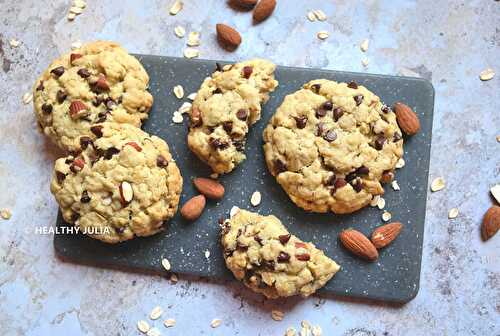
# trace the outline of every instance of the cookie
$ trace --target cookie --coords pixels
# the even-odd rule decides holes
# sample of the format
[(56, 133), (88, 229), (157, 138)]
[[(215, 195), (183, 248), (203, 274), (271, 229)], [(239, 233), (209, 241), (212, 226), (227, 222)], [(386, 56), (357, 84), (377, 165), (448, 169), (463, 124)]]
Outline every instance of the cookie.
[(81, 137), (82, 152), (77, 156), (70, 156), (56, 160), (51, 186), (51, 190), (60, 206), (63, 217), (69, 223), (73, 223), (84, 233), (108, 243), (115, 243), (131, 239), (135, 236), (149, 236), (162, 230), (162, 222), (174, 216), (176, 212), (182, 187), (182, 179), (180, 172), (169, 151), (168, 145), (160, 138), (150, 135), (132, 125), (107, 122), (91, 126), (92, 137)]
[(142, 120), (146, 118), (153, 102), (153, 98), (147, 90), (149, 81), (149, 77), (139, 61), (116, 43), (103, 41), (98, 41), (84, 45), (80, 48), (62, 56), (54, 61), (36, 82), (33, 91), (34, 110), (40, 127), (49, 138), (63, 150), (77, 153), (80, 149), (80, 137), (90, 135), (90, 128), (95, 124), (107, 121), (130, 124), (140, 128)]
[(305, 243), (295, 236), (290, 234), (277, 217), (273, 216), (264, 216), (244, 210), (239, 210), (235, 215), (224, 223), (222, 228), (221, 241), (223, 247), (225, 263), (237, 279), (243, 282), (247, 287), (272, 299), (297, 295), (307, 297), (326, 284), (340, 268), (336, 263), (311, 243)]
[(261, 111), (261, 105), (268, 101), (270, 92), (274, 91), (278, 83), (274, 78), (275, 65), (268, 61), (260, 59), (255, 59), (231, 65), (227, 65), (223, 68), (219, 66), (217, 71), (203, 82), (192, 105), (188, 138), (189, 148), (216, 173), (227, 173), (231, 171), (246, 158), (244, 151), (247, 134), (250, 126), (260, 119)]
[(381, 102), (377, 96), (364, 87), (353, 82), (347, 84), (321, 79), (309, 82), (300, 90), (287, 96), (270, 121), (263, 133), (265, 158), (270, 171), (294, 203), (305, 210), (317, 212), (351, 213), (369, 204), (373, 196), (383, 194), (384, 190), (380, 181), (388, 182), (392, 179), (396, 163), (403, 154), (403, 145), (402, 134), (396, 121), (395, 113)]

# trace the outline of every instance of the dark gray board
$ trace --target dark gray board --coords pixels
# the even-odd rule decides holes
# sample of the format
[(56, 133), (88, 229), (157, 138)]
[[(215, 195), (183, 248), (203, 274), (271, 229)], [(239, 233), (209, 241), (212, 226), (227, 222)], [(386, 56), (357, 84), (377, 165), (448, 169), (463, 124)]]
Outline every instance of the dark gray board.
[[(434, 90), (430, 82), (422, 79), (277, 66), (276, 77), (280, 84), (263, 109), (262, 118), (250, 131), (246, 148), (247, 159), (231, 173), (220, 178), (226, 189), (226, 195), (220, 203), (209, 201), (203, 215), (193, 223), (186, 222), (178, 214), (165, 225), (166, 230), (152, 237), (139, 238), (116, 245), (108, 245), (81, 235), (56, 235), (54, 241), (55, 250), (63, 260), (99, 266), (120, 268), (146, 272), (162, 272), (161, 257), (170, 259), (173, 272), (216, 278), (232, 278), (231, 274), (225, 267), (218, 241), (218, 219), (222, 216), (227, 217), (233, 205), (263, 214), (273, 214), (280, 218), (290, 231), (306, 241), (311, 241), (341, 265), (341, 271), (320, 291), (324, 293), (402, 303), (407, 302), (418, 294), (425, 216), (434, 99)], [(385, 187), (386, 209), (392, 213), (392, 219), (403, 222), (404, 228), (400, 235), (392, 244), (381, 251), (377, 263), (368, 263), (354, 257), (341, 247), (337, 237), (341, 230), (353, 227), (368, 235), (382, 223), (380, 209), (369, 207), (348, 215), (321, 214), (309, 213), (295, 206), (267, 170), (262, 151), (262, 133), (269, 120), (286, 95), (299, 89), (306, 81), (322, 78), (345, 82), (353, 80), (373, 91), (388, 105), (400, 100), (412, 107), (418, 113), (421, 123), (421, 131), (415, 136), (405, 139), (405, 168), (397, 170), (396, 177), (402, 191), (395, 191), (389, 186)], [(190, 152), (186, 144), (187, 120), (181, 125), (172, 123), (172, 114), (182, 104), (172, 93), (173, 86), (181, 84), (187, 94), (196, 92), (204, 78), (215, 70), (215, 61), (185, 59), (160, 56), (138, 55), (151, 77), (150, 89), (155, 99), (154, 106), (142, 129), (166, 140), (181, 170), (184, 180), (181, 204), (197, 193), (191, 181), (194, 177), (210, 175), (210, 170)], [(262, 193), (262, 204), (255, 208), (250, 205), (249, 198), (256, 189)], [(66, 226), (59, 213), (57, 226)], [(209, 259), (204, 258), (206, 249), (211, 252)]]

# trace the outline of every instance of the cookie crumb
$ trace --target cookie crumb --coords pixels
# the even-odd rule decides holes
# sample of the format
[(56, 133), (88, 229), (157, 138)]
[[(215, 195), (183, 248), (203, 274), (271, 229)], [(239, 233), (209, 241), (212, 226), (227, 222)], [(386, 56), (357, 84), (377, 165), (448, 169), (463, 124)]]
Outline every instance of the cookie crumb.
[(255, 191), (251, 196), (251, 197), (250, 201), (253, 206), (258, 206), (261, 202), (261, 193), (259, 191)]
[(184, 49), (184, 57), (188, 58), (189, 59), (195, 58), (199, 56), (199, 50), (191, 47), (187, 47), (189, 48)]
[(368, 50), (369, 46), (369, 41), (370, 40), (366, 39), (365, 40), (361, 42), (360, 47), (361, 51), (366, 52)]
[(490, 188), (490, 192), (495, 199), (500, 205), (500, 184), (497, 184)]
[(222, 322), (220, 319), (213, 319), (210, 324), (212, 328), (216, 328), (220, 326)]
[(187, 45), (191, 47), (195, 47), (200, 45), (200, 33), (195, 31), (189, 33), (188, 38)]
[(28, 104), (32, 101), (33, 97), (32, 93), (30, 92), (28, 92), (23, 95), (22, 100), (24, 104)]
[(392, 188), (396, 191), (399, 191), (400, 189), (400, 187), (397, 181), (398, 180), (394, 180), (394, 182), (393, 180), (391, 184)]
[(323, 30), (324, 31), (320, 31), (317, 33), (317, 37), (321, 40), (324, 40), (328, 38), (329, 37), (329, 33), (328, 32)]
[(183, 2), (179, 0), (176, 0), (170, 8), (169, 12), (171, 15), (175, 15), (179, 13), (182, 10), (183, 6)]
[(176, 26), (174, 29), (174, 32), (177, 37), (182, 38), (184, 37), (186, 32), (184, 27), (180, 26)]
[(384, 222), (388, 222), (392, 218), (392, 214), (390, 212), (386, 211), (384, 211), (382, 215), (382, 219)]
[(481, 72), (479, 76), (482, 81), (488, 81), (494, 78), (495, 74), (494, 70), (491, 68), (487, 68)]
[(161, 262), (161, 263), (163, 267), (166, 271), (170, 271), (171, 267), (171, 265), (168, 259), (164, 258), (163, 258)]
[(21, 43), (20, 41), (15, 39), (16, 38), (13, 38), (9, 40), (9, 43), (12, 48), (17, 48)]
[(0, 217), (4, 219), (5, 220), (9, 220), (11, 218), (12, 214), (10, 210), (8, 209), (4, 209), (0, 210)]
[(141, 320), (137, 322), (137, 327), (139, 331), (143, 333), (147, 333), (150, 329), (149, 323), (143, 320)]
[(450, 209), (448, 213), (448, 217), (449, 219), (453, 219), (457, 218), (457, 217), (459, 213), (459, 209), (457, 208), (453, 208), (451, 209)]
[(174, 111), (173, 115), (172, 120), (174, 123), (179, 124), (183, 123), (183, 118), (182, 114), (178, 111)]
[(161, 317), (162, 313), (163, 312), (161, 307), (159, 306), (157, 306), (153, 308), (149, 316), (151, 320), (156, 320)]
[(436, 192), (441, 190), (445, 188), (445, 179), (441, 177), (437, 177), (439, 178), (434, 179), (431, 184), (431, 190), (432, 192)]
[(175, 85), (173, 89), (174, 94), (178, 99), (182, 99), (184, 96), (184, 90), (182, 86), (180, 85)]
[(284, 317), (284, 313), (282, 311), (278, 310), (272, 310), (271, 312), (271, 316), (273, 320), (278, 321), (282, 321)]
[(176, 323), (176, 320), (172, 318), (170, 318), (164, 321), (164, 326), (167, 328), (174, 327)]

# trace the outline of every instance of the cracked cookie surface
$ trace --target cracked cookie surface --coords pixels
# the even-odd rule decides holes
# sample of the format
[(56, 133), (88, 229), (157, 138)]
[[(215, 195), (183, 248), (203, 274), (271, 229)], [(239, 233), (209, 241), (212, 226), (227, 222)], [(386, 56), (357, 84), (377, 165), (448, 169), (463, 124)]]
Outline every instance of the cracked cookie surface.
[(190, 125), (188, 137), (189, 148), (216, 173), (227, 173), (231, 171), (246, 158), (244, 148), (249, 127), (260, 119), (261, 107), (269, 98), (269, 93), (273, 91), (279, 83), (274, 79), (275, 64), (261, 59), (256, 59), (221, 67), (202, 83), (194, 101), (190, 113)]
[(287, 96), (264, 131), (264, 148), (266, 163), (271, 173), (296, 205), (308, 211), (318, 212), (351, 213), (367, 205), (374, 195), (383, 194), (384, 190), (380, 181), (389, 182), (393, 177), (396, 163), (403, 154), (403, 145), (402, 134), (393, 111), (382, 103), (378, 97), (364, 87), (353, 82), (349, 84), (320, 79), (309, 82), (300, 90)]
[(104, 41), (97, 41), (85, 45), (62, 56), (54, 61), (41, 76), (37, 81), (33, 89), (34, 103), (34, 109), (39, 125), (43, 132), (47, 136), (62, 149), (71, 152), (80, 151), (79, 140), (80, 136), (89, 136), (92, 125), (106, 121), (131, 124), (137, 127), (141, 127), (141, 121), (146, 118), (153, 102), (153, 98), (147, 90), (149, 77), (139, 61), (116, 43)]
[(261, 293), (268, 298), (286, 297), (296, 295), (307, 297), (326, 284), (340, 268), (336, 263), (311, 243), (304, 242), (295, 236), (290, 234), (280, 220), (274, 216), (264, 216), (244, 210), (239, 210), (233, 217), (225, 221), (222, 228), (221, 241), (224, 251), (224, 256), (227, 267), (231, 270), (235, 277), (255, 292)]
[(83, 137), (82, 145), (83, 151), (76, 157), (70, 156), (56, 160), (51, 186), (51, 190), (60, 206), (64, 219), (89, 232), (92, 237), (108, 243), (115, 243), (131, 239), (135, 236), (149, 236), (162, 230), (162, 222), (174, 216), (176, 212), (182, 187), (182, 179), (180, 172), (169, 151), (168, 145), (162, 139), (150, 135), (132, 125), (107, 122), (92, 126), (92, 137)]

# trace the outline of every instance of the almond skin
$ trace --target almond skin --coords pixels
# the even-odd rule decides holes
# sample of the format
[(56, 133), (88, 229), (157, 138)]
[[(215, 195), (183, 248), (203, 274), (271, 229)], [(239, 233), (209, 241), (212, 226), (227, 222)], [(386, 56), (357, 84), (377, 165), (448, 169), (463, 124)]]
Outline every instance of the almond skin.
[(269, 17), (272, 13), (274, 10), (276, 6), (276, 0), (260, 0), (256, 7), (255, 8), (253, 14), (253, 18), (254, 22), (258, 23), (263, 21)]
[(352, 229), (348, 229), (343, 231), (339, 234), (339, 238), (345, 248), (354, 254), (366, 260), (371, 261), (375, 261), (378, 257), (378, 251), (369, 239), (359, 231)]
[(217, 199), (215, 200), (221, 199), (224, 195), (225, 190), (223, 185), (217, 181), (212, 179), (206, 178), (194, 178), (193, 182), (195, 186), (201, 194), (205, 195), (208, 199)]
[(379, 249), (384, 247), (388, 245), (398, 236), (402, 229), (403, 225), (399, 222), (393, 222), (379, 227), (375, 229), (371, 236), (371, 241), (376, 248)]
[(487, 241), (496, 234), (500, 227), (500, 206), (493, 206), (488, 209), (484, 216), (481, 228), (481, 234), (483, 241)]
[(186, 219), (191, 221), (195, 220), (200, 216), (203, 211), (206, 204), (206, 200), (204, 195), (199, 195), (192, 198), (186, 202), (183, 206), (180, 211), (181, 215)]
[(394, 106), (394, 110), (396, 115), (397, 121), (401, 129), (408, 135), (413, 135), (417, 133), (420, 129), (420, 122), (417, 115), (415, 113), (410, 107), (398, 101)]
[(222, 47), (230, 51), (235, 50), (241, 43), (242, 39), (240, 34), (233, 28), (227, 25), (220, 23), (216, 25), (216, 29), (218, 40)]

